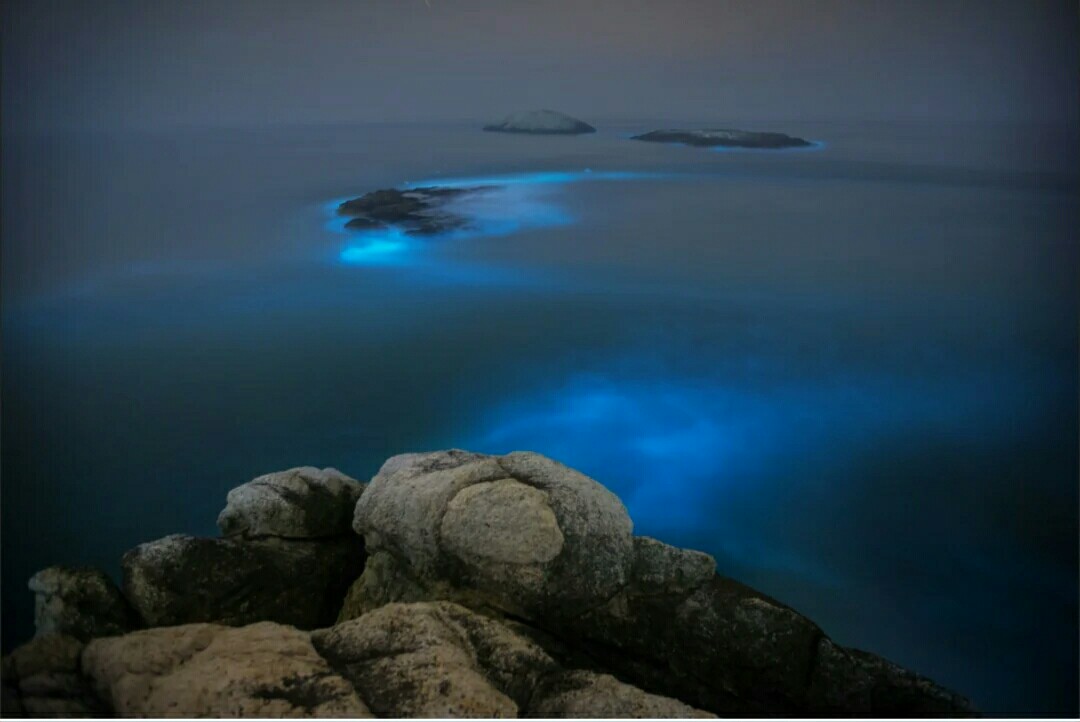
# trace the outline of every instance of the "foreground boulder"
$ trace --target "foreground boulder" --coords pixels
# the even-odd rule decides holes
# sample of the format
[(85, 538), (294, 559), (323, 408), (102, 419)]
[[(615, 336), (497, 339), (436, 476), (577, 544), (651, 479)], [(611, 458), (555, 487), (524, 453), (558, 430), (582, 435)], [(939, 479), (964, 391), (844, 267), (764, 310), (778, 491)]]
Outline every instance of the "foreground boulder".
[(86, 641), (95, 637), (122, 634), (137, 626), (136, 618), (130, 606), (112, 580), (103, 572), (97, 569), (53, 566), (40, 571), (31, 578), (28, 587), (35, 595), (35, 625), (37, 635), (64, 634)]
[(805, 147), (811, 147), (812, 143), (800, 138), (781, 133), (748, 131), (729, 129), (714, 129), (712, 130), (658, 130), (631, 137), (635, 140), (654, 142), (683, 144), (698, 147), (723, 147), (765, 149), (775, 149)]
[(150, 628), (209, 621), (236, 626), (262, 621), (272, 621), (309, 629), (334, 622), (348, 586), (362, 572), (364, 556), (363, 541), (354, 535), (315, 540), (200, 538), (184, 535), (173, 535), (129, 550), (122, 559), (124, 592), (145, 623)]
[(715, 563), (707, 554), (674, 548), (652, 539), (633, 537), (630, 518), (617, 498), (590, 478), (540, 455), (522, 452), (496, 457), (457, 451), (397, 456), (386, 462), (357, 504), (354, 527), (367, 540), (370, 562), (345, 601), (342, 620), (394, 602), (445, 598), (490, 614), (510, 616), (553, 633), (637, 686), (724, 716), (854, 715), (861, 716), (967, 715), (975, 712), (965, 699), (879, 658), (835, 646), (813, 622), (777, 601), (715, 573)]
[(710, 716), (673, 699), (649, 694), (607, 675), (588, 670), (567, 670), (539, 645), (504, 624), (449, 602), (390, 604), (328, 630), (316, 631), (312, 638), (319, 651), (347, 676), (377, 715), (391, 717), (697, 717)]
[[(413, 601), (417, 598), (469, 598), (471, 603), (529, 619), (559, 616), (566, 609), (582, 610), (603, 603), (626, 583), (633, 564), (632, 524), (624, 506), (615, 495), (587, 477), (545, 457), (529, 453), (511, 454), (500, 458), (458, 451), (396, 456), (383, 466), (356, 507), (354, 529), (365, 537), (374, 557), (372, 573), (364, 575), (351, 592), (345, 614), (362, 612), (392, 601)], [(403, 598), (383, 585), (400, 582), (424, 590)]]
[[(38, 637), (3, 659), (2, 716), (278, 716), (687, 717), (712, 716), (940, 717), (976, 714), (968, 700), (882, 658), (835, 644), (812, 621), (776, 600), (716, 573), (713, 557), (633, 534), (632, 522), (619, 499), (592, 479), (541, 455), (525, 452), (495, 456), (453, 450), (389, 458), (367, 487), (331, 469), (303, 467), (258, 478), (232, 491), (220, 519), (223, 539), (176, 535), (138, 546), (123, 557), (123, 597), (100, 571), (50, 568), (33, 577), (38, 609)], [(125, 633), (133, 624), (151, 628)]]
[(491, 124), (484, 127), (484, 131), (546, 135), (574, 135), (597, 132), (594, 127), (582, 121), (560, 112), (549, 110), (534, 110), (511, 114), (499, 123)]
[(227, 496), (227, 505), (217, 519), (218, 526), (224, 536), (241, 535), (248, 537), (276, 536), (286, 538), (319, 538), (350, 533), (353, 509), (365, 486), (333, 468), (300, 467), (261, 476), (230, 491)]
[(336, 674), (314, 649), (306, 632), (266, 622), (236, 629), (214, 625), (199, 624), (140, 631), (125, 636), (96, 640), (87, 647), (82, 660), (83, 673), (90, 679), (101, 698), (120, 717), (331, 717), (364, 718), (373, 716), (349, 683)]

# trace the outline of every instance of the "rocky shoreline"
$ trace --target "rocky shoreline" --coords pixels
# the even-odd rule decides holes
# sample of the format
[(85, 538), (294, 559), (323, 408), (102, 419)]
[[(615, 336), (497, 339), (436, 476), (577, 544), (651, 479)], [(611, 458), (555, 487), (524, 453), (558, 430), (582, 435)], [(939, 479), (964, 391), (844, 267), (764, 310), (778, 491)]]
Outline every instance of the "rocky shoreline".
[(597, 482), (551, 459), (524, 451), (498, 457), (452, 450), (394, 456), (367, 485), (332, 469), (304, 467), (262, 476), (231, 491), (218, 521), (221, 537), (172, 536), (140, 545), (124, 556), (121, 589), (99, 570), (52, 567), (32, 577), (37, 636), (3, 659), (3, 717), (156, 716), (451, 717), (675, 717), (752, 716), (935, 717), (976, 715), (968, 700), (875, 655), (839, 646), (811, 621), (781, 603), (716, 573), (712, 557), (637, 535), (620, 500)]

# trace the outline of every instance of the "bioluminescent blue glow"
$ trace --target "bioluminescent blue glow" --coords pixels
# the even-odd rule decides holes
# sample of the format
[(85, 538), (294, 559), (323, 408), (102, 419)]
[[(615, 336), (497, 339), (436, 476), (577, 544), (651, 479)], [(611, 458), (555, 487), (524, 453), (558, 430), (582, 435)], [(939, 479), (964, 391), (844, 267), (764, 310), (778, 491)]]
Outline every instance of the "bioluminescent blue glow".
[[(986, 394), (999, 383), (988, 378), (946, 379), (932, 383), (912, 378), (849, 376), (763, 387), (738, 379), (696, 378), (675, 372), (661, 376), (624, 374), (614, 362), (610, 372), (573, 374), (563, 382), (504, 402), (463, 446), (501, 453), (517, 449), (537, 450), (594, 476), (621, 496), (640, 533), (676, 540), (689, 529), (712, 529), (708, 550), (756, 569), (774, 569), (829, 585), (834, 573), (792, 547), (777, 547), (767, 533), (721, 511), (734, 500), (767, 498), (771, 494), (822, 494), (834, 479), (842, 479), (859, 453), (873, 452), (880, 439), (934, 431), (932, 442), (969, 443), (973, 434), (984, 440), (1008, 436), (1011, 423), (995, 413), (1016, 403), (1012, 396)], [(978, 430), (971, 427), (974, 418), (984, 419)], [(1012, 378), (1013, 395), (1023, 393)]]
[(403, 241), (380, 239), (369, 239), (362, 245), (351, 245), (342, 250), (340, 254), (341, 260), (347, 263), (363, 263), (374, 262), (399, 253), (406, 249), (406, 245)]
[(350, 239), (338, 255), (340, 262), (351, 265), (412, 265), (415, 261), (415, 252), (427, 244), (481, 237), (505, 236), (532, 229), (569, 225), (576, 219), (559, 205), (557, 197), (560, 186), (583, 181), (619, 181), (658, 178), (666, 174), (617, 171), (594, 171), (586, 169), (581, 171), (543, 172), (427, 180), (402, 184), (404, 189), (428, 186), (479, 188), (475, 193), (445, 203), (444, 209), (467, 220), (466, 225), (443, 233), (419, 237), (411, 236), (399, 227), (353, 231), (345, 227), (350, 218), (338, 214), (337, 209), (347, 198), (336, 199), (323, 205), (323, 213), (329, 216), (324, 226), (333, 233), (346, 235)]

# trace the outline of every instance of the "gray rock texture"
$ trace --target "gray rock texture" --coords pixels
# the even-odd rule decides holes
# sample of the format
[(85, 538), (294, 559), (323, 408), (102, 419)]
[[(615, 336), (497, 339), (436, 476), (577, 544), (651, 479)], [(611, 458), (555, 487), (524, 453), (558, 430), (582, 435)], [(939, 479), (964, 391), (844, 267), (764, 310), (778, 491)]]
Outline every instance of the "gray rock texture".
[(361, 572), (364, 557), (362, 540), (353, 535), (314, 540), (200, 538), (184, 535), (175, 535), (140, 545), (123, 556), (123, 592), (149, 628), (209, 621), (236, 626), (262, 621), (272, 621), (309, 629), (334, 622), (348, 586)]
[(108, 715), (109, 709), (94, 694), (91, 687), (80, 673), (80, 657), (85, 645), (74, 637), (61, 634), (41, 636), (18, 648), (3, 660), (3, 717), (74, 718), (97, 717)]
[(91, 568), (74, 568), (55, 566), (43, 570), (31, 577), (28, 587), (35, 594), (35, 623), (37, 635), (66, 634), (85, 641), (95, 637), (121, 634), (136, 627), (136, 618), (130, 606), (112, 580), (102, 571)]
[(121, 717), (325, 717), (364, 718), (372, 716), (351, 685), (335, 673), (311, 645), (308, 634), (293, 628), (265, 622), (239, 628), (200, 624), (139, 631), (120, 637), (98, 639), (88, 645), (82, 659), (83, 671), (104, 701)]
[[(350, 593), (350, 604), (367, 609), (389, 600), (369, 576), (381, 575), (379, 582), (433, 589), (450, 585), (498, 610), (533, 619), (568, 608), (583, 609), (603, 603), (628, 581), (634, 561), (632, 526), (624, 506), (611, 492), (584, 475), (538, 454), (522, 452), (496, 457), (453, 451), (395, 457), (388, 461), (372, 481), (356, 507), (354, 529), (365, 537), (369, 553), (382, 555), (375, 570)], [(454, 593), (439, 597), (419, 593), (410, 596), (459, 599)], [(364, 605), (365, 588), (374, 603)]]
[(385, 605), (358, 618), (312, 634), (317, 649), (349, 678), (377, 716), (402, 717), (498, 717), (555, 716), (598, 717), (695, 717), (710, 716), (673, 699), (648, 694), (607, 675), (585, 670), (567, 670), (536, 643), (502, 623), (448, 602)]
[(499, 123), (491, 124), (484, 127), (484, 131), (547, 135), (571, 135), (591, 133), (597, 131), (594, 127), (582, 121), (557, 111), (549, 110), (535, 110), (515, 113), (508, 116)]
[(364, 488), (362, 484), (332, 468), (299, 467), (261, 476), (230, 491), (227, 496), (227, 505), (217, 519), (218, 526), (224, 536), (242, 535), (249, 537), (274, 536), (285, 538), (318, 538), (349, 534), (352, 520), (352, 511)]
[(678, 549), (652, 539), (632, 536), (632, 525), (621, 502), (595, 481), (548, 458), (527, 451), (496, 457), (457, 450), (393, 457), (380, 470), (357, 505), (354, 528), (366, 538), (372, 557), (364, 573), (351, 589), (338, 619), (347, 619), (398, 601), (450, 600), (488, 614), (507, 615), (560, 636), (566, 644), (598, 660), (602, 667), (647, 691), (671, 697), (724, 716), (863, 715), (867, 716), (966, 715), (975, 712), (965, 699), (878, 658), (837, 647), (813, 622), (777, 601), (715, 573), (715, 560), (700, 552)]
[[(176, 535), (141, 545), (123, 557), (123, 598), (100, 571), (50, 568), (33, 577), (40, 635), (2, 660), (3, 716), (101, 716), (424, 717), (951, 717), (977, 714), (966, 698), (874, 655), (835, 644), (810, 620), (782, 603), (717, 573), (712, 556), (632, 534), (632, 523), (620, 500), (595, 481), (549, 458), (523, 451), (498, 457), (452, 449), (390, 458), (366, 487), (337, 472), (306, 467), (261, 477), (232, 491), (221, 517), (222, 539)], [(128, 602), (146, 630), (125, 632), (133, 623)]]

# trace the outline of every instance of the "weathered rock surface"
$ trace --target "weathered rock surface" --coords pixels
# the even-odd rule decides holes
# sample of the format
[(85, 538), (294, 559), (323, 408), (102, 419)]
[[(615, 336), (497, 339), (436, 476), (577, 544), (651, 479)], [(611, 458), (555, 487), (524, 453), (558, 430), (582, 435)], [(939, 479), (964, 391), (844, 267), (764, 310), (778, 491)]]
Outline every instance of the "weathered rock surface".
[(675, 548), (652, 539), (631, 537), (632, 525), (621, 502), (596, 482), (550, 459), (527, 452), (495, 457), (458, 451), (395, 456), (380, 470), (357, 505), (354, 528), (366, 538), (373, 557), (350, 592), (340, 618), (364, 613), (395, 601), (450, 600), (491, 614), (507, 614), (553, 633), (639, 687), (727, 716), (878, 715), (958, 715), (974, 713), (967, 700), (875, 657), (849, 651), (832, 644), (814, 623), (782, 604), (715, 572), (715, 561), (706, 554)]
[(491, 124), (484, 127), (484, 131), (547, 135), (571, 135), (591, 133), (596, 132), (596, 128), (582, 121), (557, 111), (549, 110), (535, 110), (515, 113), (508, 116), (499, 123)]
[(360, 231), (398, 227), (408, 235), (421, 236), (437, 235), (465, 227), (469, 222), (467, 218), (447, 207), (448, 201), (486, 190), (486, 187), (465, 188), (432, 186), (407, 189), (383, 189), (370, 192), (360, 197), (340, 203), (337, 214), (350, 217), (345, 228)]
[(370, 712), (347, 681), (338, 676), (313, 648), (308, 634), (290, 627), (265, 622), (239, 628), (200, 624), (140, 631), (121, 637), (98, 639), (88, 645), (82, 660), (83, 672), (119, 717), (372, 717)]
[(264, 475), (231, 490), (227, 496), (227, 505), (217, 519), (218, 526), (224, 536), (241, 535), (248, 537), (273, 536), (288, 538), (321, 538), (351, 533), (352, 511), (365, 486), (333, 468), (298, 467), (293, 469)]
[(136, 619), (132, 609), (110, 578), (102, 571), (91, 568), (75, 568), (55, 566), (43, 570), (31, 577), (28, 587), (35, 595), (35, 623), (37, 635), (64, 634), (86, 641), (94, 637), (121, 634), (136, 626)]
[(386, 605), (355, 620), (312, 634), (316, 648), (351, 680), (378, 716), (398, 717), (513, 717), (536, 716), (629, 717), (671, 717), (708, 716), (675, 700), (645, 693), (609, 676), (585, 670), (566, 670), (540, 646), (501, 623), (449, 602)]
[[(559, 609), (583, 609), (603, 603), (627, 582), (633, 565), (632, 525), (623, 504), (610, 492), (586, 476), (539, 455), (524, 451), (497, 458), (454, 451), (394, 457), (380, 470), (357, 505), (354, 529), (365, 537), (371, 553), (385, 552), (378, 562), (385, 581), (434, 589), (447, 583), (499, 610), (532, 619), (559, 613)], [(350, 602), (359, 602), (364, 587), (381, 594), (368, 578), (350, 593)], [(390, 600), (380, 597), (373, 606)]]
[[(125, 600), (100, 571), (49, 568), (34, 577), (40, 635), (3, 660), (3, 715), (66, 716), (421, 716), (660, 717), (729, 716), (934, 717), (975, 715), (968, 700), (878, 656), (836, 645), (806, 616), (717, 572), (712, 556), (634, 535), (623, 503), (597, 482), (546, 457), (524, 451), (497, 457), (452, 450), (392, 457), (366, 487), (337, 472), (304, 467), (259, 478), (231, 492), (220, 522), (225, 538), (207, 539), (176, 535), (141, 545), (123, 557)], [(147, 630), (122, 634), (133, 622), (128, 601)]]
[(729, 129), (714, 129), (710, 130), (658, 130), (635, 136), (631, 139), (644, 141), (683, 144), (698, 147), (734, 147), (741, 148), (774, 149), (812, 146), (813, 144), (806, 140), (781, 133), (748, 131)]
[(215, 622), (236, 626), (261, 621), (272, 621), (308, 629), (333, 623), (350, 583), (362, 572), (364, 556), (362, 540), (353, 535), (314, 540), (211, 538), (175, 535), (140, 545), (123, 557), (123, 591), (144, 622), (149, 627), (205, 622)]
[(61, 634), (50, 634), (38, 637), (17, 649), (3, 661), (3, 713), (4, 718), (21, 716), (49, 718), (96, 717), (107, 715), (108, 710), (95, 695), (79, 671), (80, 656), (85, 644), (74, 637)]

